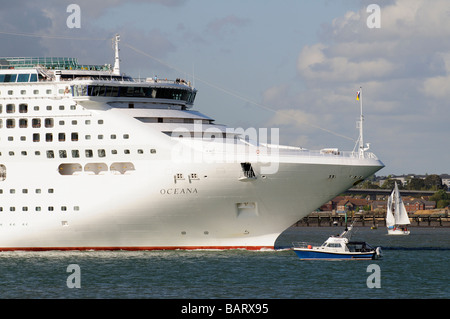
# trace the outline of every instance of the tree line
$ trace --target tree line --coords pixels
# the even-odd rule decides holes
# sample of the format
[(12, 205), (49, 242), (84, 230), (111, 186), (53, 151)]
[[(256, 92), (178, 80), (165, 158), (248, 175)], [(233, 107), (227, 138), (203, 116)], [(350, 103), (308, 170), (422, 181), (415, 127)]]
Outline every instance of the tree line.
[(400, 180), (390, 176), (385, 180), (381, 186), (379, 184), (376, 180), (375, 176), (370, 177), (363, 182), (358, 185), (357, 188), (368, 189), (393, 189), (396, 181), (399, 189), (409, 190), (413, 190), (436, 191), (433, 195), (429, 197), (429, 201), (436, 201), (436, 208), (442, 208), (446, 207), (450, 205), (450, 197), (447, 193), (448, 189), (447, 185), (443, 184), (440, 176), (435, 174), (431, 174), (426, 176), (425, 178), (418, 178), (414, 177), (408, 178), (405, 184)]
[(412, 190), (435, 191), (442, 190), (447, 191), (447, 185), (443, 184), (440, 176), (436, 174), (432, 174), (427, 176), (424, 178), (420, 178), (414, 177), (408, 178), (405, 184), (402, 183), (402, 181), (391, 176), (388, 176), (381, 186), (374, 176), (370, 177), (363, 182), (358, 185), (357, 188), (370, 189), (393, 189), (396, 181), (399, 189)]

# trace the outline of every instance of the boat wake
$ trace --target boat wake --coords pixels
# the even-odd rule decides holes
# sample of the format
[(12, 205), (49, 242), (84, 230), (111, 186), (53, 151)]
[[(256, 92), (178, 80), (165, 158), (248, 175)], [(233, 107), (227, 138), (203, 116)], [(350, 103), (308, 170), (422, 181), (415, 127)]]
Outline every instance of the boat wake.
[(389, 247), (383, 246), (381, 246), (382, 250), (409, 250), (407, 251), (416, 250), (450, 250), (450, 247), (411, 247), (393, 246)]

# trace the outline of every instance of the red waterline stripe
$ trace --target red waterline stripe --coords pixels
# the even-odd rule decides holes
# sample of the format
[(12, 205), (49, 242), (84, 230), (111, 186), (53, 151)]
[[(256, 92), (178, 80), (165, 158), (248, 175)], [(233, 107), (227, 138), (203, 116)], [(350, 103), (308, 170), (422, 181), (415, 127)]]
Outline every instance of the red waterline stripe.
[(274, 249), (274, 246), (163, 246), (161, 247), (0, 247), (0, 251), (86, 251), (90, 250), (101, 251), (140, 251), (171, 250), (231, 250), (235, 249), (250, 250)]

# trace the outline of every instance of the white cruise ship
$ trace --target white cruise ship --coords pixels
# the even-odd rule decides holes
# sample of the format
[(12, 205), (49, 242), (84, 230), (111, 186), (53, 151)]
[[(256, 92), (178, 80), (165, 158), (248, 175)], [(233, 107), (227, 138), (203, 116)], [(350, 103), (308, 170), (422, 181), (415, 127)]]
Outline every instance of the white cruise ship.
[(120, 73), (117, 35), (114, 65), (81, 65), (73, 58), (0, 58), (0, 250), (101, 250), (122, 249), (126, 250), (179, 249), (253, 249), (272, 248), (279, 234), (322, 204), (383, 167), (383, 163), (364, 149), (354, 152), (344, 152), (334, 149), (311, 151), (302, 148), (274, 145), (259, 132), (255, 143), (250, 130), (238, 130), (215, 124), (213, 119), (192, 109), (197, 90), (190, 83), (180, 79), (172, 81), (151, 78), (133, 79)]

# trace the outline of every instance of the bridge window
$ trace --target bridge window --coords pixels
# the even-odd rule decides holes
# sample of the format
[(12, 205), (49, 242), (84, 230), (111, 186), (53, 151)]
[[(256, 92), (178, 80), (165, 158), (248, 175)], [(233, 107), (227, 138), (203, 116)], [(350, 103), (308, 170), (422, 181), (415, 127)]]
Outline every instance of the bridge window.
[(25, 74), (1, 74), (0, 77), (0, 82), (16, 82), (17, 79), (17, 82), (37, 82), (37, 74), (31, 74), (27, 73)]
[(96, 96), (119, 97), (135, 97), (163, 99), (180, 100), (192, 104), (196, 94), (189, 88), (165, 88), (143, 87), (139, 86), (133, 87), (93, 85), (75, 85), (73, 91), (75, 96)]
[(16, 82), (17, 74), (1, 74), (0, 77), (0, 82)]
[(28, 82), (29, 80), (30, 74), (19, 74), (17, 80), (17, 82)]

